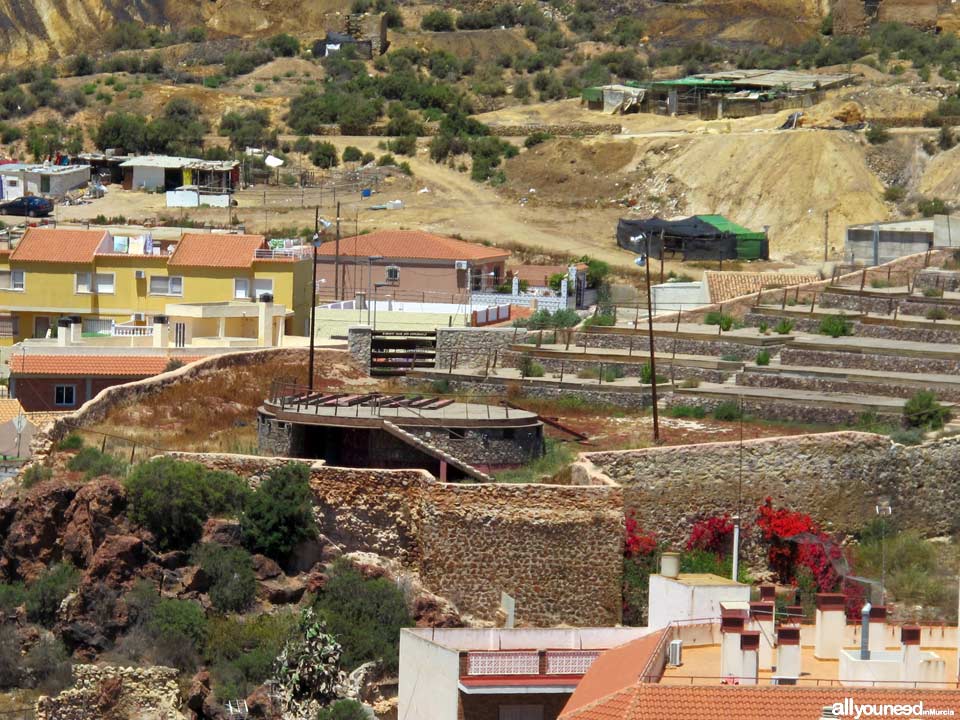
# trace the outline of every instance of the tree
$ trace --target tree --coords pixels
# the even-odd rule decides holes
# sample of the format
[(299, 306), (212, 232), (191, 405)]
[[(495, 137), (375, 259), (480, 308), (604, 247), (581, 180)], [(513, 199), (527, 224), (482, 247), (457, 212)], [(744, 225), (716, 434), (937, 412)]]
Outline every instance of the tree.
[(421, 28), (426, 31), (441, 32), (453, 31), (455, 27), (453, 16), (447, 11), (436, 9), (425, 14), (421, 22)]
[(300, 43), (296, 38), (286, 33), (282, 33), (269, 38), (266, 43), (275, 56), (293, 57), (299, 54), (300, 50)]
[(264, 109), (249, 108), (245, 110), (227, 112), (222, 116), (219, 128), (219, 134), (230, 138), (231, 147), (238, 149), (249, 147), (260, 147), (266, 143), (270, 121), (269, 112)]
[(313, 498), (309, 481), (309, 468), (301, 463), (290, 463), (282, 467), (273, 469), (249, 499), (241, 519), (241, 523), (245, 544), (251, 551), (261, 553), (279, 561), (286, 560), (296, 545), (302, 541), (314, 537), (316, 532), (313, 514)]
[(138, 465), (127, 478), (125, 484), (133, 521), (145, 526), (156, 536), (158, 544), (162, 549), (183, 549), (193, 544), (201, 537), (203, 524), (210, 515), (239, 511), (249, 490), (240, 478), (230, 473), (209, 471), (199, 464), (182, 462), (168, 457), (160, 457)]
[(317, 720), (368, 720), (369, 717), (362, 704), (355, 700), (349, 699), (341, 699), (320, 710), (317, 716)]
[(146, 119), (142, 116), (131, 113), (118, 112), (107, 115), (101, 123), (93, 138), (96, 145), (102, 150), (109, 148), (116, 148), (128, 152), (142, 152), (147, 149), (146, 136)]
[(74, 76), (86, 76), (95, 73), (95, 64), (88, 54), (82, 53), (73, 58), (69, 65), (70, 70)]
[(74, 154), (82, 151), (83, 139), (82, 127), (74, 126), (66, 126), (55, 120), (50, 120), (39, 124), (28, 125), (26, 145), (35, 161), (40, 161), (62, 151)]
[(80, 575), (76, 569), (68, 563), (60, 563), (50, 567), (27, 589), (26, 606), (28, 619), (48, 627), (52, 626), (56, 620), (58, 610), (63, 600), (78, 584)]
[(343, 162), (358, 162), (362, 160), (363, 154), (361, 150), (354, 146), (347, 146), (342, 153), (342, 158)]
[(317, 599), (316, 608), (343, 647), (343, 664), (346, 669), (352, 669), (367, 661), (379, 661), (388, 672), (397, 671), (400, 629), (412, 624), (402, 591), (393, 583), (384, 578), (366, 579), (349, 563), (343, 560), (336, 562), (322, 594)]
[(337, 166), (339, 162), (336, 148), (331, 142), (318, 142), (313, 147), (310, 153), (310, 160), (316, 167), (327, 169)]
[(209, 597), (215, 609), (221, 613), (232, 612), (240, 612), (248, 608), (253, 601), (256, 593), (256, 579), (250, 554), (242, 548), (229, 548), (214, 544), (204, 544), (194, 552), (194, 560), (210, 580)]

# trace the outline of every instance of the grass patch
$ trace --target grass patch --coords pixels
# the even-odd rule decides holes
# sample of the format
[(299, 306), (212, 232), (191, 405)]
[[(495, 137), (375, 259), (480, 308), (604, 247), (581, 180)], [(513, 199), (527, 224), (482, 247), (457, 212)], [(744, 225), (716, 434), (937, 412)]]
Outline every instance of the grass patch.
[(575, 454), (567, 444), (548, 438), (545, 440), (546, 452), (542, 457), (520, 468), (502, 471), (494, 474), (496, 481), (503, 483), (532, 483), (543, 482), (545, 478), (553, 478), (573, 462)]
[(706, 410), (702, 406), (694, 405), (676, 405), (668, 408), (667, 413), (670, 417), (676, 418), (695, 419), (701, 419), (706, 417)]

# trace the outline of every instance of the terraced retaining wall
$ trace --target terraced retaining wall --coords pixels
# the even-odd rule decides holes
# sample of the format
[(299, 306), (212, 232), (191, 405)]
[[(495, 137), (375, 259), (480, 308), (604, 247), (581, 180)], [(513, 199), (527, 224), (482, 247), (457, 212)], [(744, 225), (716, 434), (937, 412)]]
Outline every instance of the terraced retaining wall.
[[(782, 421), (810, 424), (841, 425), (850, 425), (856, 422), (862, 413), (863, 409), (849, 409), (820, 404), (815, 401), (800, 402), (767, 398), (754, 398), (743, 397), (742, 407), (745, 414), (753, 417), (774, 421)], [(727, 403), (738, 404), (739, 400), (735, 395), (725, 399), (700, 396), (686, 393), (675, 393), (665, 398), (663, 405), (667, 407), (688, 406), (702, 407), (708, 412), (715, 410), (719, 405)]]
[[(747, 372), (737, 375), (737, 384), (748, 387), (761, 387), (806, 390), (819, 392), (850, 393), (906, 398), (910, 398), (921, 388), (916, 385), (904, 385), (893, 381), (885, 383), (879, 380), (871, 381), (832, 379), (819, 376), (806, 376), (756, 372)], [(937, 387), (932, 389), (939, 401), (960, 402), (960, 388)]]
[(854, 368), (896, 372), (919, 373), (932, 373), (955, 374), (960, 372), (960, 360), (941, 358), (917, 357), (863, 353), (823, 351), (794, 348), (787, 346), (781, 352), (781, 363), (785, 365), (816, 366), (830, 368)]

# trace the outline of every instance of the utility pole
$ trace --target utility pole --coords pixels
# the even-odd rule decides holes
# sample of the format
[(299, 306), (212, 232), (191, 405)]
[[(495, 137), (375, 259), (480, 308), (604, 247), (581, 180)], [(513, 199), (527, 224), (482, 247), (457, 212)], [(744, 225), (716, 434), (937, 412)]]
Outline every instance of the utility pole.
[(829, 216), (829, 210), (824, 211), (824, 256), (823, 258), (825, 262), (828, 260)]
[(334, 285), (335, 295), (334, 301), (340, 301), (340, 203), (336, 203), (336, 224), (335, 247), (335, 281)]
[(649, 235), (646, 235), (646, 242), (647, 260), (645, 264), (646, 270), (646, 286), (648, 309), (648, 337), (651, 374), (651, 382), (653, 425), (653, 437), (656, 444), (660, 442), (658, 411), (657, 376), (656, 376), (653, 319), (650, 267), (650, 244)]
[(315, 231), (312, 241), (313, 248), (312, 259), (312, 283), (309, 336), (309, 364), (308, 391), (312, 394), (314, 387), (315, 359), (315, 316), (317, 300), (316, 296), (318, 247), (320, 243), (319, 224), (319, 208), (315, 208)]

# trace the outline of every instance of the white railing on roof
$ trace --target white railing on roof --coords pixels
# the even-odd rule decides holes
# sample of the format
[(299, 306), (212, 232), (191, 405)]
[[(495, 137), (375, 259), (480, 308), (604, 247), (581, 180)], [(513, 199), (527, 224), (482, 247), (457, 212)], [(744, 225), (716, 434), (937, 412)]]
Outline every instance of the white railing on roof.
[(472, 651), (467, 653), (467, 675), (472, 676), (497, 675), (539, 675), (539, 653), (535, 651), (504, 651), (476, 652)]
[(114, 325), (111, 334), (116, 337), (144, 337), (153, 335), (153, 327), (140, 325)]
[(312, 248), (307, 246), (297, 246), (297, 247), (277, 249), (257, 249), (255, 252), (255, 259), (303, 259), (309, 257), (312, 252)]
[(545, 675), (584, 675), (600, 654), (600, 650), (550, 650), (545, 653)]

